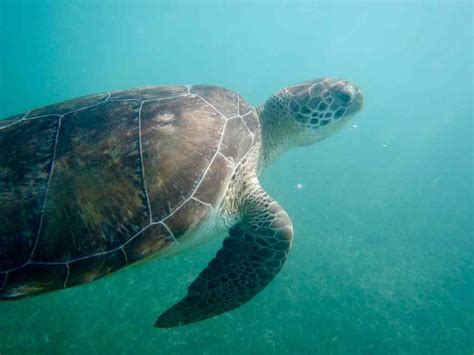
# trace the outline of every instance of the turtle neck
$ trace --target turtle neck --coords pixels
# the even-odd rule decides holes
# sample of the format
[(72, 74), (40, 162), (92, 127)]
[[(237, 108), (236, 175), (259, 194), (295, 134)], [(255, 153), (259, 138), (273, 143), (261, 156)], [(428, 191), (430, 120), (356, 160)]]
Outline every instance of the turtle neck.
[(263, 104), (256, 109), (259, 119), (261, 127), (262, 147), (259, 164), (260, 168), (264, 168), (272, 163), (285, 152), (295, 147), (295, 137), (300, 129), (297, 124), (290, 119), (289, 114), (284, 108), (285, 106), (281, 104), (282, 98), (278, 94), (274, 95)]

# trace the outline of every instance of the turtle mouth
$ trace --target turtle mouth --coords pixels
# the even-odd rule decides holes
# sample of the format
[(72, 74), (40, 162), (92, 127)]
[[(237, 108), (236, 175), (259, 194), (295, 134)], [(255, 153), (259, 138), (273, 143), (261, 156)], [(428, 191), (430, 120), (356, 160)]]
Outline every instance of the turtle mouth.
[(350, 114), (353, 114), (361, 110), (363, 106), (363, 97), (361, 91), (358, 87), (347, 81), (343, 80), (337, 80), (330, 84), (329, 88), (332, 97), (335, 102), (334, 104), (335, 118), (337, 119), (342, 116), (346, 116)]
[(351, 93), (351, 99), (346, 111), (346, 115), (353, 114), (357, 113), (357, 112), (361, 111), (364, 106), (364, 99), (362, 93), (360, 89), (354, 86), (350, 85)]

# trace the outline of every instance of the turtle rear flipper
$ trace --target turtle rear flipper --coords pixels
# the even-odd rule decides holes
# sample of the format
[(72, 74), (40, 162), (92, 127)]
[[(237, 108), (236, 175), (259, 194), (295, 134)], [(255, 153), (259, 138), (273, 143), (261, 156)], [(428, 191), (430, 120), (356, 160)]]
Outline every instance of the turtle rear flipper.
[(229, 235), (224, 241), (223, 246), (211, 262), (192, 283), (185, 298), (160, 315), (155, 324), (156, 327), (165, 328), (187, 324), (215, 316), (236, 308), (250, 300), (268, 285), (267, 284), (277, 275), (286, 260), (291, 245), (293, 230), (291, 222), (285, 211), (268, 195), (259, 186), (259, 191), (255, 191), (251, 200), (244, 204), (242, 221), (230, 229)]

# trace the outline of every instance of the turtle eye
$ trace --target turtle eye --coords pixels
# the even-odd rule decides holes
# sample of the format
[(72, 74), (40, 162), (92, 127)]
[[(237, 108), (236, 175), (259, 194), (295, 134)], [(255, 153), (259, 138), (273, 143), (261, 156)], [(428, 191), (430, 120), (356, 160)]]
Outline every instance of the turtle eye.
[(351, 101), (352, 97), (350, 93), (344, 90), (340, 90), (342, 91), (336, 91), (334, 94), (339, 101), (343, 104), (347, 104)]

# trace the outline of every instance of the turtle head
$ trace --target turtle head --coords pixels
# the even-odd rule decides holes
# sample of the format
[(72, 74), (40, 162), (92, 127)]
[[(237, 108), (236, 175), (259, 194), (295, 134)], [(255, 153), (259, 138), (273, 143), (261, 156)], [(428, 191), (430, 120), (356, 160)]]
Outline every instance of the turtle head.
[(305, 82), (284, 88), (270, 97), (265, 104), (260, 107), (258, 111), (263, 129), (264, 151), (270, 159), (264, 160), (273, 160), (273, 155), (294, 147), (313, 144), (329, 136), (344, 126), (363, 106), (363, 95), (358, 87), (344, 80), (324, 78)]
[(278, 95), (282, 95), (286, 96), (286, 105), (289, 112), (289, 116), (295, 123), (299, 125), (302, 131), (302, 135), (306, 136), (301, 143), (314, 143), (325, 138), (339, 129), (347, 123), (350, 118), (362, 108), (363, 104), (363, 98), (360, 90), (354, 85), (344, 80), (332, 79), (320, 79), (285, 88)]

